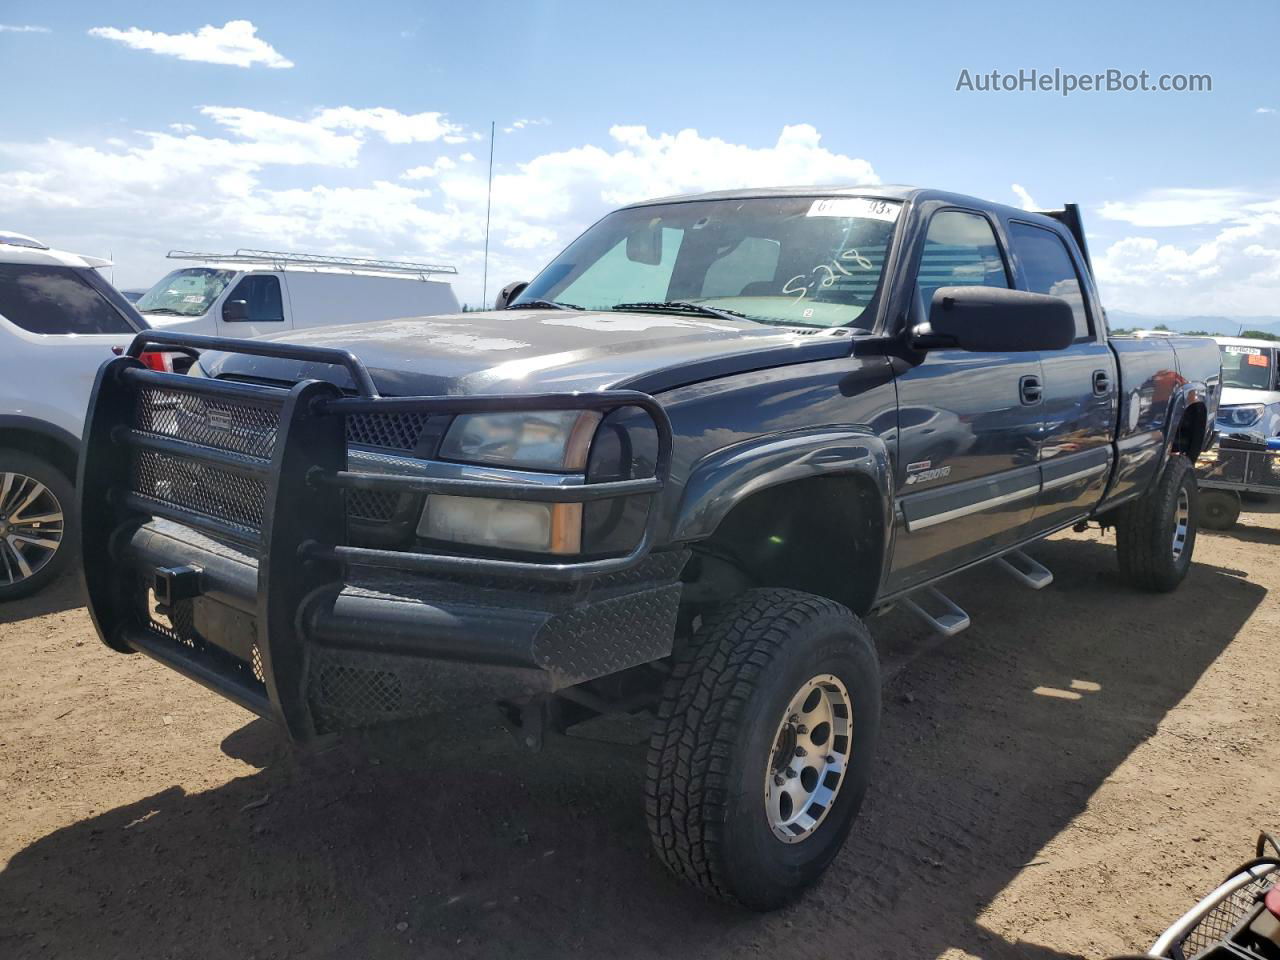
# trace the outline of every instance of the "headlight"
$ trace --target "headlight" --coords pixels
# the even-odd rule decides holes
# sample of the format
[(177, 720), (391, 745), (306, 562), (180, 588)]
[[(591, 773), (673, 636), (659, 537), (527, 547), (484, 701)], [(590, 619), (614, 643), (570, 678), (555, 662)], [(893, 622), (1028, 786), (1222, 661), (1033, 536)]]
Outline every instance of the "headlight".
[(582, 504), (557, 504), (443, 495), (430, 495), (417, 530), (419, 536), (453, 542), (507, 549), (557, 554), (575, 554), (581, 551)]
[(556, 471), (578, 471), (584, 469), (591, 440), (602, 416), (597, 411), (535, 411), (519, 413), (492, 413), (460, 415), (451, 425), (439, 450), (440, 458), (464, 462)]
[(1218, 415), (1218, 421), (1234, 427), (1246, 427), (1257, 423), (1262, 417), (1265, 409), (1263, 405), (1240, 405), (1221, 408)]

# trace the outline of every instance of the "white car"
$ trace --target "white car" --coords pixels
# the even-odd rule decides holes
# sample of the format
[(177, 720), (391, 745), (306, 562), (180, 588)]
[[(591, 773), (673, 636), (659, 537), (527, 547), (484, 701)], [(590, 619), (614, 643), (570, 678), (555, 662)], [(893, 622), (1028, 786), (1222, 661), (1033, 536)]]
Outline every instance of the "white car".
[[(110, 262), (54, 250), (25, 235), (0, 230), (0, 602), (34, 593), (65, 570), (75, 549), (77, 534), (74, 488), (81, 433), (91, 391), (98, 368), (116, 352), (122, 351), (145, 324), (120, 294), (96, 270)], [(155, 366), (164, 360), (153, 354), (146, 361)]]
[(449, 283), (433, 277), (457, 275), (455, 267), (447, 266), (242, 249), (233, 254), (207, 254), (171, 251), (169, 258), (198, 264), (173, 270), (134, 303), (151, 326), (187, 333), (242, 338), (313, 327), (459, 312), (459, 303)]
[(1222, 359), (1222, 394), (1216, 425), (1220, 434), (1254, 437), (1265, 440), (1280, 435), (1280, 342), (1257, 339), (1217, 337)]

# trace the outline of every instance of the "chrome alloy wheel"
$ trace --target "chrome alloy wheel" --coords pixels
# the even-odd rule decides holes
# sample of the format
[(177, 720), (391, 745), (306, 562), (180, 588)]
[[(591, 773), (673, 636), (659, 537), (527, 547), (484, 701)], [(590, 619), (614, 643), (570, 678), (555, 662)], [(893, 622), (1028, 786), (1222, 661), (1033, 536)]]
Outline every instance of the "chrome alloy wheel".
[(20, 473), (0, 472), (0, 586), (12, 586), (33, 576), (53, 559), (62, 541), (64, 530), (64, 516), (62, 506), (49, 488), (38, 480)]
[(827, 674), (814, 677), (802, 685), (792, 698), (778, 727), (771, 758), (765, 772), (764, 796), (767, 819), (774, 835), (783, 842), (797, 843), (812, 835), (830, 811), (835, 802), (847, 770), (852, 729), (851, 699), (845, 686), (836, 676)]
[(1188, 534), (1190, 522), (1190, 498), (1189, 493), (1185, 487), (1179, 487), (1174, 519), (1174, 527), (1172, 539), (1172, 555), (1175, 561), (1180, 558), (1184, 550)]

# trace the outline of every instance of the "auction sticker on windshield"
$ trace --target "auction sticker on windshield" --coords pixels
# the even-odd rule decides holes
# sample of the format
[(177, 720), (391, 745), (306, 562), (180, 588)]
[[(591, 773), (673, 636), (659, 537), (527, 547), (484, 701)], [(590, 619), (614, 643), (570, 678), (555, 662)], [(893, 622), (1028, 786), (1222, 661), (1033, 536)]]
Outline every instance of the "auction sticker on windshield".
[(812, 217), (832, 217), (874, 219), (892, 223), (897, 219), (901, 205), (895, 202), (858, 197), (832, 197), (815, 200), (805, 216)]
[(1254, 356), (1261, 356), (1261, 349), (1256, 347), (1227, 345), (1223, 348), (1225, 353), (1236, 354), (1240, 354)]

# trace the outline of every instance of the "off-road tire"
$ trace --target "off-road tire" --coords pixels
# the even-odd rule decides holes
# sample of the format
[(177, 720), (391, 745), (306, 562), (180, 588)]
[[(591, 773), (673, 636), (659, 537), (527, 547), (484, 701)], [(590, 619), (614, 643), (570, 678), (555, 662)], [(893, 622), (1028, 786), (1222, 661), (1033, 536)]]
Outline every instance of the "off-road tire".
[(57, 500), (63, 514), (63, 530), (60, 545), (47, 562), (30, 576), (11, 584), (3, 582), (5, 578), (0, 574), (0, 603), (18, 599), (38, 592), (60, 576), (69, 568), (78, 552), (79, 534), (77, 504), (74, 485), (61, 470), (43, 459), (19, 450), (0, 448), (0, 474), (10, 472), (24, 475), (43, 483)]
[(1234, 527), (1238, 520), (1242, 507), (1240, 494), (1232, 490), (1208, 489), (1199, 492), (1199, 525), (1205, 529), (1217, 531), (1225, 531)]
[[(647, 758), (646, 811), (651, 838), (659, 857), (675, 875), (713, 896), (757, 910), (770, 910), (785, 905), (818, 879), (842, 847), (865, 793), (880, 719), (880, 684), (878, 660), (871, 637), (859, 619), (839, 603), (794, 590), (769, 588), (748, 590), (708, 618), (675, 655), (654, 726)], [(793, 844), (777, 839), (767, 819), (763, 790), (779, 726), (795, 691), (816, 675), (835, 675), (849, 692), (852, 726), (846, 775), (828, 811), (809, 836)]]
[[(1152, 592), (1169, 592), (1177, 588), (1189, 570), (1194, 549), (1198, 519), (1198, 492), (1193, 469), (1188, 459), (1180, 454), (1171, 454), (1159, 478), (1145, 494), (1121, 507), (1116, 518), (1117, 552), (1121, 575), (1133, 587)], [(1181, 551), (1176, 557), (1172, 545), (1180, 493), (1185, 490), (1188, 498), (1189, 524)]]

